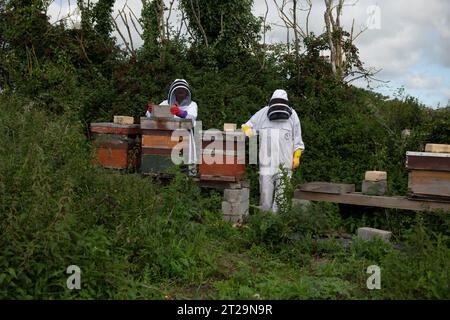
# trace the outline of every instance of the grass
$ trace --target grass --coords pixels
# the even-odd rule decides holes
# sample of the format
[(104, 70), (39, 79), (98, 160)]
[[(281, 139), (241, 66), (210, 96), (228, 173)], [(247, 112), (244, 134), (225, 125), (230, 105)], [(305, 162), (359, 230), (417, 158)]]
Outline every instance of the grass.
[[(450, 299), (448, 213), (439, 213), (431, 215), (409, 214), (403, 218), (399, 213), (394, 220), (391, 214), (378, 214), (374, 220), (369, 217), (342, 217), (337, 206), (320, 204), (304, 208), (288, 206), (281, 215), (253, 212), (244, 226), (235, 227), (221, 218), (221, 194), (202, 190), (186, 176), (179, 173), (169, 185), (163, 185), (135, 174), (124, 174), (95, 167), (91, 164), (94, 153), (81, 127), (68, 116), (55, 116), (46, 113), (20, 99), (2, 97), (0, 119), (0, 234), (0, 298), (5, 299), (384, 299)], [(344, 247), (336, 238), (341, 232), (353, 232), (357, 227), (371, 223), (398, 228), (396, 241), (402, 241), (404, 248), (401, 252), (380, 241), (366, 242), (355, 239), (349, 247)], [(366, 289), (367, 267), (374, 264), (382, 268), (382, 289), (373, 291)], [(81, 268), (82, 290), (66, 289), (66, 267), (74, 264)]]

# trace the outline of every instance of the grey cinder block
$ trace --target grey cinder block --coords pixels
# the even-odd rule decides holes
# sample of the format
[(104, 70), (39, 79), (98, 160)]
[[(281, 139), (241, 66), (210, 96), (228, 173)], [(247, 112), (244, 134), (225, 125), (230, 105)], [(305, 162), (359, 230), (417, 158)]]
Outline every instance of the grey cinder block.
[(362, 193), (366, 195), (374, 195), (378, 196), (385, 195), (387, 192), (387, 180), (376, 181), (372, 181), (364, 180), (362, 184)]
[(249, 189), (247, 188), (243, 188), (241, 189), (225, 189), (224, 192), (224, 200), (232, 203), (246, 201), (249, 199)]
[(389, 231), (372, 228), (366, 227), (362, 227), (357, 229), (357, 237), (363, 240), (371, 240), (376, 237), (379, 237), (386, 242), (389, 242), (392, 236), (392, 232)]

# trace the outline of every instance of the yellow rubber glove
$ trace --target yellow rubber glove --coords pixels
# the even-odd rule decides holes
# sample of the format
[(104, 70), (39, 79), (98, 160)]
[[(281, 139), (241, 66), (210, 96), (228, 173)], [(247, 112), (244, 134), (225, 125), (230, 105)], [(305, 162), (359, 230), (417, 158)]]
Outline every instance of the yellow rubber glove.
[(298, 168), (300, 164), (300, 159), (302, 154), (302, 150), (299, 149), (294, 152), (293, 161), (292, 167), (293, 169), (294, 170)]
[(242, 128), (242, 130), (247, 137), (251, 137), (253, 134), (253, 132), (252, 127), (245, 125), (243, 125)]

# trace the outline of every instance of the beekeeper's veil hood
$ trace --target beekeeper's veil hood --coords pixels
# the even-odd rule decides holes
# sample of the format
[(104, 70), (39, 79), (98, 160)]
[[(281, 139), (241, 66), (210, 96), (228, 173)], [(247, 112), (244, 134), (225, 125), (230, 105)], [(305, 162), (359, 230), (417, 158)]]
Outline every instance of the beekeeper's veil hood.
[(169, 90), (168, 97), (168, 101), (169, 105), (173, 105), (176, 101), (176, 99), (175, 90), (181, 88), (182, 88), (188, 91), (186, 98), (181, 102), (181, 106), (187, 106), (191, 104), (191, 90), (189, 85), (187, 81), (183, 79), (176, 79), (171, 85)]
[(288, 120), (292, 113), (292, 109), (289, 105), (287, 93), (286, 91), (281, 89), (274, 90), (274, 92), (269, 102), (269, 109), (267, 115), (270, 120)]

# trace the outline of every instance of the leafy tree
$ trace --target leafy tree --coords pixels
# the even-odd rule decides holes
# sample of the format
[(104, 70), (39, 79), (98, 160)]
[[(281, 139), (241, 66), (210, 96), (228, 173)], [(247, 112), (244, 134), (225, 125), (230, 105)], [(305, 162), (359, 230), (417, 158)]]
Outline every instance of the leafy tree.
[(260, 39), (261, 21), (257, 18), (251, 12), (253, 1), (249, 0), (236, 1), (232, 0), (224, 0), (211, 2), (207, 0), (180, 0), (181, 6), (184, 11), (189, 22), (189, 29), (195, 44), (202, 47), (198, 50), (212, 49), (220, 67), (233, 62), (244, 55), (249, 53), (253, 47)]

